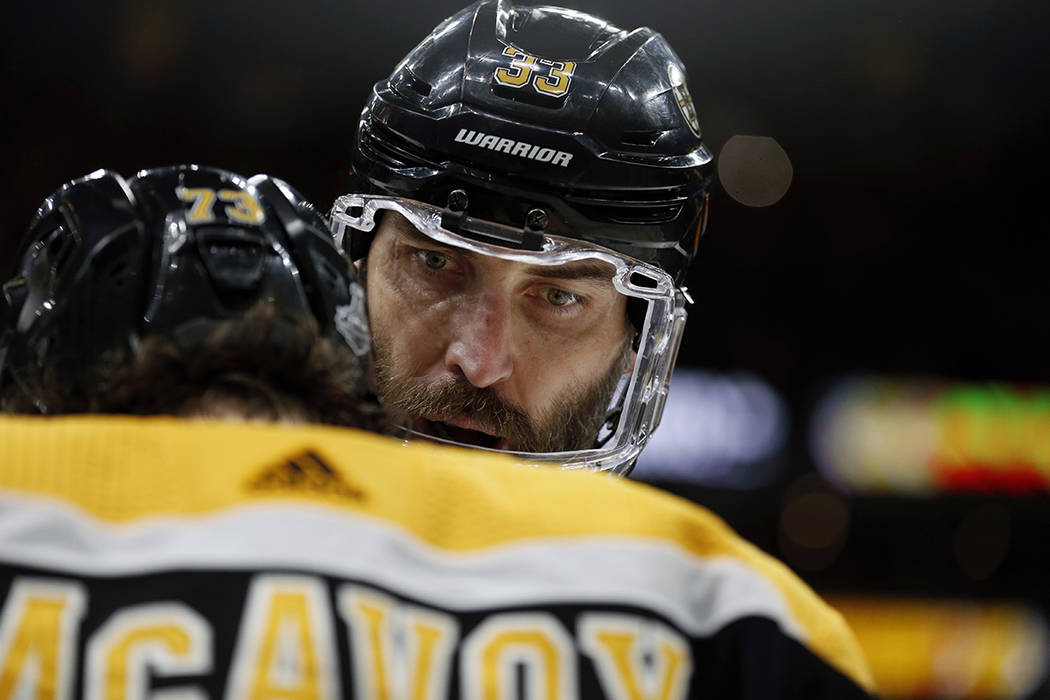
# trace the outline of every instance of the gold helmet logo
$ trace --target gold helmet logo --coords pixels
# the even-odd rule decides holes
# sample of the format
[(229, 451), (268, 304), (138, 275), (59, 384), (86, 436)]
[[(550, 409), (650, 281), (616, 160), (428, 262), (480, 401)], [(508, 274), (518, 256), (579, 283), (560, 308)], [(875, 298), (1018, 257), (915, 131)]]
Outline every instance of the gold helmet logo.
[[(501, 55), (511, 57), (511, 67), (501, 66), (496, 68), (493, 77), (494, 84), (517, 89), (531, 83), (536, 91), (543, 95), (562, 97), (568, 92), (576, 65), (573, 61), (555, 61), (526, 54), (510, 46), (506, 46)], [(541, 74), (546, 69), (547, 75)]]
[(685, 82), (685, 76), (679, 67), (674, 64), (668, 64), (668, 76), (674, 96), (680, 111), (691, 130), (698, 138), (701, 134), (701, 130), (694, 104)]

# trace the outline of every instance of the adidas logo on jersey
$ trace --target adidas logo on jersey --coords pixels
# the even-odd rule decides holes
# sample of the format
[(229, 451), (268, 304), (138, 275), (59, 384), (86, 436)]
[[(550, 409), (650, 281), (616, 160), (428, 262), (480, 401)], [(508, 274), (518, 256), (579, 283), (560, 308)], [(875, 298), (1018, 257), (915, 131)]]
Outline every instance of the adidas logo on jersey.
[(574, 154), (536, 145), (461, 128), (454, 140), (458, 142), (541, 162), (547, 162), (564, 167), (568, 166)]
[(335, 470), (327, 464), (314, 452), (308, 450), (281, 463), (266, 468), (247, 484), (247, 489), (255, 491), (308, 491), (350, 498), (360, 501), (364, 499), (364, 493), (358, 488), (350, 484)]

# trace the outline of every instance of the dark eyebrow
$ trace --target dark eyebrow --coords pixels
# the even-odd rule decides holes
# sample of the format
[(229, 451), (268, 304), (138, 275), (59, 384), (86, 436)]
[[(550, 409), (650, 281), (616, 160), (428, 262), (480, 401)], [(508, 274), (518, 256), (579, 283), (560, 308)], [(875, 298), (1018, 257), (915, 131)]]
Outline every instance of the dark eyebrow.
[(607, 263), (596, 260), (583, 260), (575, 262), (554, 266), (531, 265), (526, 268), (526, 273), (535, 277), (568, 280), (593, 280), (605, 282), (611, 282), (615, 270), (613, 266)]
[[(587, 259), (555, 266), (537, 265), (530, 265), (525, 268), (525, 273), (532, 276), (548, 279), (594, 281), (610, 283), (616, 269), (610, 264), (594, 259)], [(438, 241), (417, 230), (410, 222), (401, 216), (396, 229), (398, 234), (411, 242), (453, 252), (468, 258), (477, 257), (478, 253)]]

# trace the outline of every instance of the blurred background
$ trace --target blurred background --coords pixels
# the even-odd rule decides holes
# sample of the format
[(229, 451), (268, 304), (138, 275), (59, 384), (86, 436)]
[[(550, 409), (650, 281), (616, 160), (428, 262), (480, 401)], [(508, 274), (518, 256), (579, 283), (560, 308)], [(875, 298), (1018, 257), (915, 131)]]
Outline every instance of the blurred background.
[[(711, 221), (688, 285), (694, 300), (664, 423), (634, 475), (713, 508), (746, 537), (784, 561), (845, 613), (872, 662), (884, 695), (890, 698), (1049, 698), (1047, 612), (1049, 604), (1050, 326), (1047, 316), (1050, 240), (1045, 193), (1050, 117), (1049, 5), (1043, 0), (834, 1), (721, 3), (566, 0), (565, 4), (603, 16), (624, 28), (649, 25), (664, 33), (684, 61), (707, 144), (719, 158)], [(371, 86), (438, 22), (460, 8), (463, 0), (397, 2), (138, 0), (8, 2), (0, 33), (2, 84), (0, 265), (7, 272), (21, 232), (41, 200), (63, 182), (103, 166), (129, 175), (140, 168), (192, 161), (286, 178), (323, 209), (345, 189), (354, 124)]]

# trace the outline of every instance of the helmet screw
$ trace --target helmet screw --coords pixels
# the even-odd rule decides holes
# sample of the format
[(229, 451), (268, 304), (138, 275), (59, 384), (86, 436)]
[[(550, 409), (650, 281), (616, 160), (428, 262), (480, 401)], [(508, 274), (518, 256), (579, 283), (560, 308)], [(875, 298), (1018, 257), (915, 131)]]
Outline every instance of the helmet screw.
[(526, 227), (533, 230), (541, 231), (545, 229), (549, 222), (549, 218), (547, 214), (543, 209), (536, 208), (529, 211), (526, 216)]
[(449, 192), (447, 207), (450, 211), (457, 212), (465, 211), (468, 204), (468, 197), (466, 192), (461, 189), (456, 189)]

